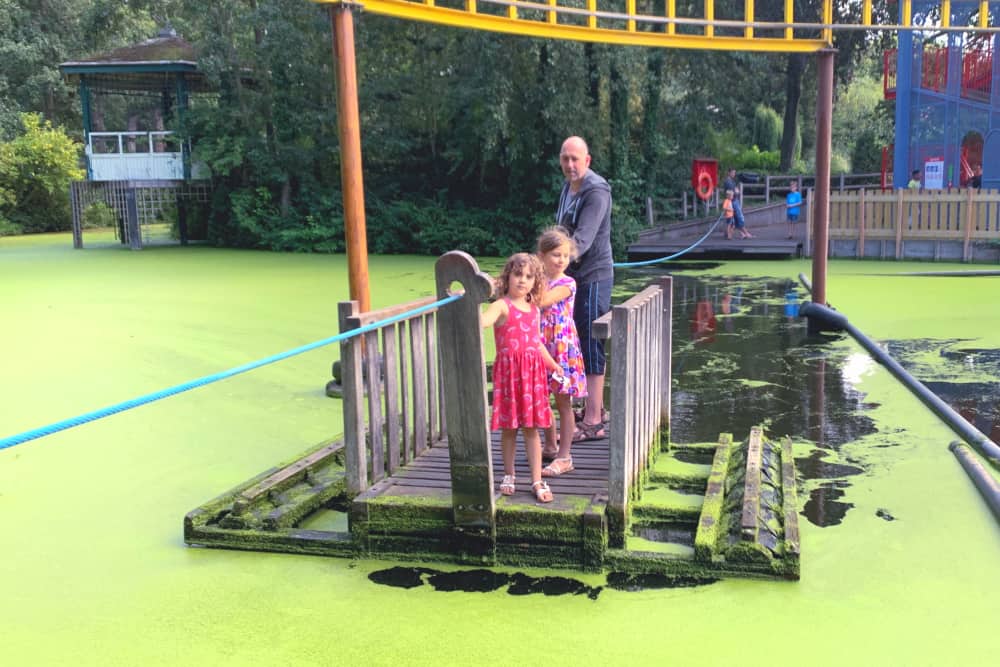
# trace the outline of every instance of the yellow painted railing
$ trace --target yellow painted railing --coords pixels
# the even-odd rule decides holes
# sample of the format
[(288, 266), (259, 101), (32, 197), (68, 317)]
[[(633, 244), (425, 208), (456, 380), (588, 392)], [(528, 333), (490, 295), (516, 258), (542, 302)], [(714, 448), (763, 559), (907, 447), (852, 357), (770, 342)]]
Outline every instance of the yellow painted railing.
[[(990, 4), (994, 7), (994, 15), (1000, 14), (1000, 3), (982, 0), (976, 26), (953, 26), (947, 17), (934, 26), (913, 25), (910, 0), (904, 0), (901, 22), (879, 24), (873, 16), (872, 0), (862, 0), (860, 11), (853, 13), (849, 20), (839, 22), (834, 18), (833, 0), (824, 0), (816, 19), (804, 20), (795, 16), (793, 0), (784, 0), (781, 20), (762, 20), (758, 8), (771, 5), (744, 0), (743, 8), (724, 15), (712, 0), (683, 5), (692, 14), (686, 15), (674, 0), (653, 3), (661, 12), (645, 15), (636, 0), (612, 3), (600, 0), (312, 0), (317, 3), (363, 8), (366, 12), (459, 27), (546, 38), (628, 45), (717, 50), (736, 50), (766, 52), (813, 52), (830, 47), (834, 32), (840, 30), (883, 30), (931, 29), (938, 31), (959, 31), (1000, 32), (1000, 27), (991, 24)], [(951, 0), (941, 0), (937, 16), (950, 17)], [(893, 22), (897, 15), (893, 5)]]

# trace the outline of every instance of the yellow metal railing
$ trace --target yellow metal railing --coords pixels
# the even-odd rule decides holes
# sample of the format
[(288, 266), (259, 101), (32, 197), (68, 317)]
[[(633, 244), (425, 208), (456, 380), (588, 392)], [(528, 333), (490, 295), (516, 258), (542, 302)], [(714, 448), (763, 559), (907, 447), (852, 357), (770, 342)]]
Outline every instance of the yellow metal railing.
[(815, 20), (796, 20), (793, 0), (784, 0), (782, 18), (778, 21), (760, 20), (756, 5), (766, 6), (753, 0), (744, 0), (742, 18), (719, 18), (715, 0), (689, 4), (691, 15), (681, 13), (675, 0), (664, 0), (653, 5), (663, 11), (658, 14), (642, 14), (635, 0), (612, 3), (603, 0), (312, 0), (317, 3), (361, 8), (372, 13), (452, 26), (537, 37), (627, 45), (720, 50), (734, 49), (763, 52), (813, 52), (831, 47), (834, 31), (852, 30), (898, 31), (909, 30), (1000, 32), (1000, 27), (991, 24), (990, 4), (1000, 15), (1000, 3), (981, 0), (974, 26), (956, 26), (950, 21), (952, 0), (941, 0), (934, 15), (942, 17), (935, 25), (913, 25), (912, 0), (901, 0), (902, 10), (900, 14), (892, 6), (893, 22), (899, 16), (899, 23), (878, 23), (874, 16), (872, 0), (862, 0), (859, 13), (856, 9), (847, 20), (835, 20), (833, 0), (824, 0)]

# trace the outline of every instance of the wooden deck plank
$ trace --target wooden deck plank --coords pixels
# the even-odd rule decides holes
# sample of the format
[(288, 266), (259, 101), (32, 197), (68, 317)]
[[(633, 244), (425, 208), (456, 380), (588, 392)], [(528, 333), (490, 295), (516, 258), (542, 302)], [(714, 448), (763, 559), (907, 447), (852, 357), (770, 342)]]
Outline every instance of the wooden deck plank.
[[(451, 495), (451, 478), (448, 448), (446, 440), (433, 447), (427, 448), (419, 456), (403, 465), (381, 483), (370, 495), (387, 496)], [(556, 497), (568, 499), (576, 497), (589, 499), (606, 496), (608, 489), (609, 440), (605, 438), (573, 444), (574, 471), (558, 477), (546, 478)], [(528, 463), (525, 457), (523, 441), (519, 433), (515, 460), (516, 492), (513, 496), (503, 498), (507, 504), (537, 504), (530, 488), (530, 475)], [(492, 467), (496, 478), (502, 477), (503, 471), (499, 432), (491, 432)], [(496, 490), (496, 498), (501, 498)]]

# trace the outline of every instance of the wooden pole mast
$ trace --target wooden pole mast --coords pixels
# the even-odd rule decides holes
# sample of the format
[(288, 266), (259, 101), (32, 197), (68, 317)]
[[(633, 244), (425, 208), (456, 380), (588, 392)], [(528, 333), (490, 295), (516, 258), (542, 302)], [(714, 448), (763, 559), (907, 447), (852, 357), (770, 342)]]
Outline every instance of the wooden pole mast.
[(834, 60), (835, 50), (829, 49), (820, 52), (818, 66), (818, 85), (816, 118), (815, 181), (815, 208), (813, 236), (812, 301), (826, 305), (826, 283), (828, 244), (829, 210), (830, 188), (833, 90), (834, 80)]
[(338, 3), (330, 8), (333, 39), (333, 54), (337, 84), (337, 103), (346, 248), (348, 261), (350, 298), (358, 302), (361, 313), (370, 311), (368, 263), (358, 97), (352, 6)]

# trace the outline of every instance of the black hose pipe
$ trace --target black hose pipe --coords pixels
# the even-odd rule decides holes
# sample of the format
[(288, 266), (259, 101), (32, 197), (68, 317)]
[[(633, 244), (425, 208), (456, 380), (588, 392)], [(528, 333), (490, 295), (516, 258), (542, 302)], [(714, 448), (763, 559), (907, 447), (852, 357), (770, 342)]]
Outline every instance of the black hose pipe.
[(950, 443), (949, 448), (954, 454), (976, 486), (997, 519), (1000, 520), (1000, 485), (996, 480), (974, 456), (966, 445), (957, 440)]
[(900, 381), (944, 421), (948, 424), (951, 429), (989, 461), (994, 468), (1000, 470), (1000, 448), (924, 385), (910, 375), (902, 366), (864, 334), (851, 324), (845, 316), (825, 306), (812, 302), (807, 302), (800, 307), (799, 312), (800, 316), (807, 317), (834, 331), (847, 331), (877, 361), (887, 368)]

